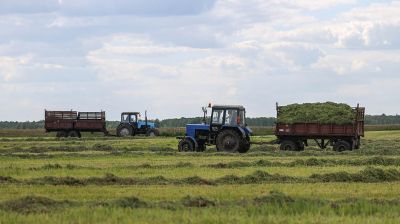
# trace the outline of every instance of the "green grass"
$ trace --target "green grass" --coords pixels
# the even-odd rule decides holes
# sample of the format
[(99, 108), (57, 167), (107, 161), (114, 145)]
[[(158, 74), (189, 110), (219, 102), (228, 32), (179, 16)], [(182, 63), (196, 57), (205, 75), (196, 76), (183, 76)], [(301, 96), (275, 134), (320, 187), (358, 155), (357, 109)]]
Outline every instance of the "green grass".
[[(209, 147), (205, 153), (177, 153), (177, 139), (170, 137), (150, 138), (138, 137), (125, 139), (90, 136), (80, 139), (58, 139), (52, 136), (32, 137), (20, 137), (16, 136), (0, 137), (0, 223), (187, 223), (224, 223), (228, 222), (243, 223), (398, 223), (400, 214), (400, 180), (400, 131), (376, 131), (367, 133), (360, 150), (341, 153), (335, 152), (330, 148), (321, 151), (313, 144), (302, 152), (280, 152), (277, 146), (253, 146), (248, 154), (217, 153), (214, 147)], [(54, 181), (59, 181), (66, 177), (81, 181), (90, 181), (82, 185), (55, 184), (49, 181), (48, 176)], [(273, 136), (252, 137), (252, 141), (261, 142), (273, 140)], [(211, 185), (197, 182), (201, 181), (209, 181)], [(143, 182), (125, 182), (139, 179)], [(109, 174), (106, 182), (102, 179)]]

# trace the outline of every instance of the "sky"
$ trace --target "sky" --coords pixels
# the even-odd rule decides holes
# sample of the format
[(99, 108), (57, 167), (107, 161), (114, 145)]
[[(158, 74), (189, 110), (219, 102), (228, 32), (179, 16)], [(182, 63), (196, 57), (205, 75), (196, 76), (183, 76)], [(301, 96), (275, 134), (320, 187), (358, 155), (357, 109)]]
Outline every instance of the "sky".
[(149, 117), (163, 119), (168, 118), (202, 116), (201, 107), (209, 104), (240, 104), (246, 107), (247, 115), (251, 117), (264, 117), (275, 116), (275, 102), (283, 105), (294, 103), (331, 101), (364, 106), (368, 114), (399, 114), (400, 107), (400, 1), (323, 0), (319, 1), (307, 0), (141, 0), (0, 0), (0, 120), (26, 121), (44, 119), (44, 110), (106, 111), (108, 120), (118, 120), (121, 111), (148, 111)]

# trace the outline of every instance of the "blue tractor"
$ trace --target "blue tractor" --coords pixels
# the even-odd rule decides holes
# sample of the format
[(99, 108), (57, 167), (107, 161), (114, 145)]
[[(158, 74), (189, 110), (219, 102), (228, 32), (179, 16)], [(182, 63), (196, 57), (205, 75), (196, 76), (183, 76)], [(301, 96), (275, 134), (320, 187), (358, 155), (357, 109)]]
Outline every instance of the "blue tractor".
[(122, 113), (121, 114), (121, 121), (116, 130), (116, 133), (118, 137), (125, 137), (134, 136), (138, 134), (144, 134), (148, 136), (158, 136), (159, 132), (157, 128), (155, 127), (155, 123), (151, 122), (148, 122), (147, 117), (147, 111), (145, 114), (145, 119), (144, 121), (139, 119), (141, 113), (137, 112), (124, 112)]
[(245, 109), (243, 106), (235, 105), (213, 105), (212, 109), (210, 121), (206, 122), (207, 109), (203, 107), (204, 119), (203, 124), (186, 124), (186, 135), (183, 137), (178, 137), (180, 140), (178, 147), (178, 151), (204, 151), (207, 145), (215, 145), (218, 151), (238, 152), (243, 153), (247, 152), (250, 148), (250, 136), (252, 132), (250, 128), (246, 126), (245, 117)]

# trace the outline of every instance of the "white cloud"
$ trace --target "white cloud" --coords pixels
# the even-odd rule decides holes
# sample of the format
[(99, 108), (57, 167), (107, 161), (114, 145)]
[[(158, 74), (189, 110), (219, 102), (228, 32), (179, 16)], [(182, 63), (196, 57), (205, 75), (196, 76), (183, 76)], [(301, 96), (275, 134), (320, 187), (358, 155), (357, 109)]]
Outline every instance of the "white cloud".
[(31, 8), (10, 3), (10, 7), (0, 9), (0, 85), (1, 89), (0, 102), (6, 103), (11, 95), (18, 103), (12, 103), (6, 114), (19, 111), (27, 105), (37, 105), (35, 112), (40, 120), (43, 107), (62, 109), (106, 109), (111, 114), (110, 118), (117, 118), (119, 111), (134, 109), (152, 111), (160, 118), (198, 115), (200, 106), (209, 102), (245, 104), (251, 116), (275, 116), (274, 105), (276, 101), (286, 103), (333, 100), (354, 104), (358, 101), (377, 113), (394, 113), (400, 107), (386, 106), (378, 99), (386, 96), (384, 102), (400, 100), (397, 88), (400, 57), (400, 18), (400, 1), (394, 1), (387, 3), (371, 4), (349, 1), (274, 0), (270, 1), (254, 0), (247, 1), (235, 0), (203, 1), (196, 2), (177, 0), (169, 1), (170, 5), (151, 8), (148, 1), (135, 10), (131, 8), (136, 4), (143, 4), (138, 1), (131, 2), (119, 0), (124, 7), (113, 8), (107, 3), (98, 3), (94, 8), (91, 1), (61, 1), (53, 0)]
[(296, 1), (288, 1), (288, 4), (290, 4), (294, 7), (296, 7), (309, 10), (313, 10), (324, 9), (339, 5), (354, 5), (358, 2), (355, 0), (325, 0), (321, 1), (309, 0), (300, 0)]
[(370, 78), (375, 78), (376, 75), (387, 76), (397, 76), (396, 70), (400, 69), (400, 51), (389, 52), (369, 51), (367, 52), (348, 52), (345, 55), (341, 54), (333, 54), (326, 56), (322, 58), (317, 62), (312, 65), (316, 70), (323, 69), (321, 70), (327, 69), (333, 71), (339, 75), (351, 75), (355, 73), (364, 73), (364, 79), (374, 75)]
[(347, 85), (339, 86), (337, 92), (340, 96), (344, 97), (349, 96), (360, 98), (363, 97), (367, 98), (371, 96), (373, 93), (371, 90), (369, 85), (363, 84), (354, 84), (352, 85)]
[(14, 79), (19, 75), (21, 75), (20, 72), (20, 68), (18, 67), (26, 65), (31, 61), (32, 57), (33, 56), (26, 55), (28, 56), (14, 57), (0, 57), (0, 77), (1, 77), (3, 81), (8, 82), (12, 81)]
[[(0, 9), (0, 13), (5, 14), (12, 14), (16, 13), (23, 14), (48, 13), (56, 12), (68, 15), (83, 15), (98, 16), (122, 14), (152, 16), (167, 16), (176, 15), (197, 14), (213, 6), (215, 0), (199, 0), (192, 2), (181, 0), (162, 0), (164, 1), (152, 0), (143, 1), (137, 0), (121, 0), (107, 1), (85, 0), (70, 0), (66, 1), (56, 0), (43, 0), (39, 1), (25, 0), (20, 0), (16, 1), (12, 0), (2, 0), (2, 6)], [(174, 5), (174, 8), (169, 6)]]

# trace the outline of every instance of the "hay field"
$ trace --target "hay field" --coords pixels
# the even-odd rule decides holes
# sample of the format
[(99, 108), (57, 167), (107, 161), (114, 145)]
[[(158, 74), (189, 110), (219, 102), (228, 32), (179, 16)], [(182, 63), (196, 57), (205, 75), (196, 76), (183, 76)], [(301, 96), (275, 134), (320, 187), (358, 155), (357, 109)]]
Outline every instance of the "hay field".
[[(237, 154), (218, 152), (211, 146), (203, 153), (177, 153), (177, 140), (172, 137), (149, 138), (139, 137), (124, 139), (108, 137), (87, 137), (80, 139), (59, 139), (52, 137), (0, 137), (0, 223), (211, 223), (398, 223), (400, 215), (400, 131), (367, 132), (360, 150), (338, 153), (330, 149), (322, 150), (312, 146), (301, 152), (280, 152), (277, 146), (254, 146), (247, 154)], [(275, 136), (257, 136), (254, 141), (271, 141)]]

